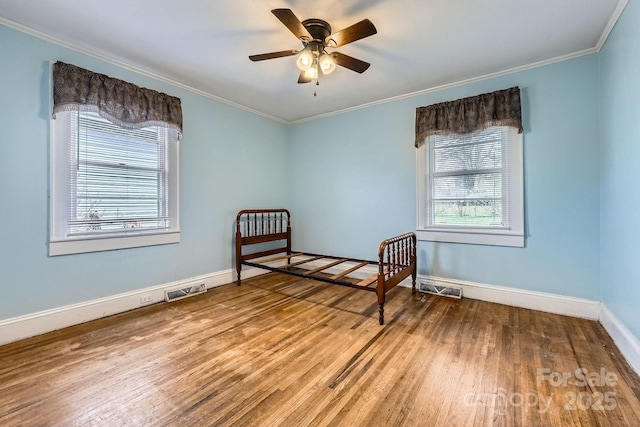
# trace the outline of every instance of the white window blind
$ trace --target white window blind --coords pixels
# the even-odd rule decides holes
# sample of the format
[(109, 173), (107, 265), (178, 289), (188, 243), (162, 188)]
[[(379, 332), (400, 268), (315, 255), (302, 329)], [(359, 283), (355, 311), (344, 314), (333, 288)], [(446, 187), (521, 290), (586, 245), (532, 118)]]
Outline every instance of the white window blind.
[(508, 190), (507, 159), (504, 152), (507, 139), (505, 127), (494, 127), (466, 135), (452, 134), (430, 136), (427, 141), (430, 166), (427, 178), (431, 196), (425, 199), (428, 225), (435, 226), (490, 227), (508, 227)]
[(70, 144), (71, 162), (70, 199), (68, 227), (68, 235), (136, 232), (144, 230), (169, 228), (168, 205), (167, 158), (168, 130), (159, 126), (133, 130), (124, 129), (104, 119), (95, 113), (83, 112), (71, 112), (69, 116), (71, 133)]

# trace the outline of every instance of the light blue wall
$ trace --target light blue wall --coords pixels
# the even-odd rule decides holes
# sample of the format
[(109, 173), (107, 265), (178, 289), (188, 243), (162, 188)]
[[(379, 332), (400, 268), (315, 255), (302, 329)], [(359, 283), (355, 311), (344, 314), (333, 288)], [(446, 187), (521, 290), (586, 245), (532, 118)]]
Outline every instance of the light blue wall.
[[(287, 126), (44, 41), (0, 25), (0, 175), (0, 320), (48, 309), (232, 268), (232, 231), (236, 211), (250, 206), (277, 207), (287, 204)], [(48, 236), (49, 62), (57, 59), (182, 98), (185, 135), (181, 144), (180, 163), (181, 172), (180, 197), (182, 241), (178, 244), (48, 258)]]
[(572, 60), (333, 116), (298, 124), (290, 129), (291, 208), (294, 216), (294, 248), (363, 257), (375, 259), (380, 241), (395, 234), (415, 230), (416, 220), (414, 125), (416, 107), (516, 86), (521, 87), (525, 133), (526, 249), (457, 244), (420, 242), (418, 262), (420, 273), (471, 281), (599, 300), (599, 221), (598, 56), (590, 55)]
[(640, 232), (639, 222), (640, 214), (640, 2), (632, 0), (628, 4), (600, 53), (601, 67), (601, 129), (602, 133), (601, 162), (601, 273), (602, 299), (606, 305), (626, 326), (636, 337), (640, 338), (640, 317), (638, 313), (640, 305)]

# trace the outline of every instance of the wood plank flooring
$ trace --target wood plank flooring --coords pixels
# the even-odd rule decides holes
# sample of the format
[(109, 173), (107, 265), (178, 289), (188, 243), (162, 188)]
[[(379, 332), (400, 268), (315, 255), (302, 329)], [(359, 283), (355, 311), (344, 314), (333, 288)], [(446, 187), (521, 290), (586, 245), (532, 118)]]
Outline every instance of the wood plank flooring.
[(410, 289), (396, 288), (388, 294), (385, 326), (378, 326), (376, 297), (371, 293), (278, 274), (271, 274), (243, 281), (241, 288), (233, 284), (211, 289), (205, 294), (168, 304), (162, 303), (0, 347), (0, 426), (291, 426), (640, 426), (640, 382), (599, 323), (472, 300), (454, 300), (421, 294), (412, 295)]

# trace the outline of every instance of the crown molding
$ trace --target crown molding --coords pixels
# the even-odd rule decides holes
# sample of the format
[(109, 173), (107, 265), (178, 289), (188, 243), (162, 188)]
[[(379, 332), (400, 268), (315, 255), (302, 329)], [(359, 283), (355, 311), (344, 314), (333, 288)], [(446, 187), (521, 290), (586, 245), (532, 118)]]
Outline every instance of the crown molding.
[(619, 1), (612, 15), (604, 29), (597, 43), (594, 47), (548, 59), (504, 70), (443, 85), (433, 87), (405, 94), (367, 103), (352, 107), (289, 122), (291, 125), (345, 113), (386, 103), (461, 86), (502, 76), (545, 66), (555, 63), (569, 60), (595, 53), (599, 53), (625, 8), (629, 0), (619, 0)]
[(618, 4), (604, 30), (602, 34), (595, 47), (596, 51), (599, 52), (603, 47), (607, 39), (628, 3), (628, 0), (619, 0)]
[(404, 99), (466, 85), (532, 69), (537, 68), (591, 54), (598, 52), (595, 47), (580, 51), (525, 65), (462, 80), (455, 82), (420, 90), (359, 105), (314, 116), (289, 122), (291, 125), (310, 121), (358, 110)]
[(0, 17), (0, 24), (35, 37), (83, 54), (153, 79), (196, 94), (263, 117), (278, 122), (285, 124), (291, 124), (288, 121), (248, 107), (194, 87), (183, 83), (171, 78), (132, 64), (114, 56), (81, 46), (77, 44), (71, 43), (54, 36), (44, 33), (2, 17)]

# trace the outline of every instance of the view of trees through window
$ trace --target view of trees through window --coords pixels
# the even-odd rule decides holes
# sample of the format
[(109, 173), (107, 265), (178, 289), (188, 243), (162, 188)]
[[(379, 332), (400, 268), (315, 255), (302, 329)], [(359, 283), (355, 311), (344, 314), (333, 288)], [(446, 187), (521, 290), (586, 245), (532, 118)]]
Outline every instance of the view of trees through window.
[(506, 217), (506, 181), (503, 177), (506, 171), (506, 164), (504, 127), (492, 127), (469, 135), (452, 134), (431, 136), (428, 142), (430, 162), (430, 174), (426, 178), (430, 184), (431, 196), (429, 209), (431, 226), (505, 227)]

